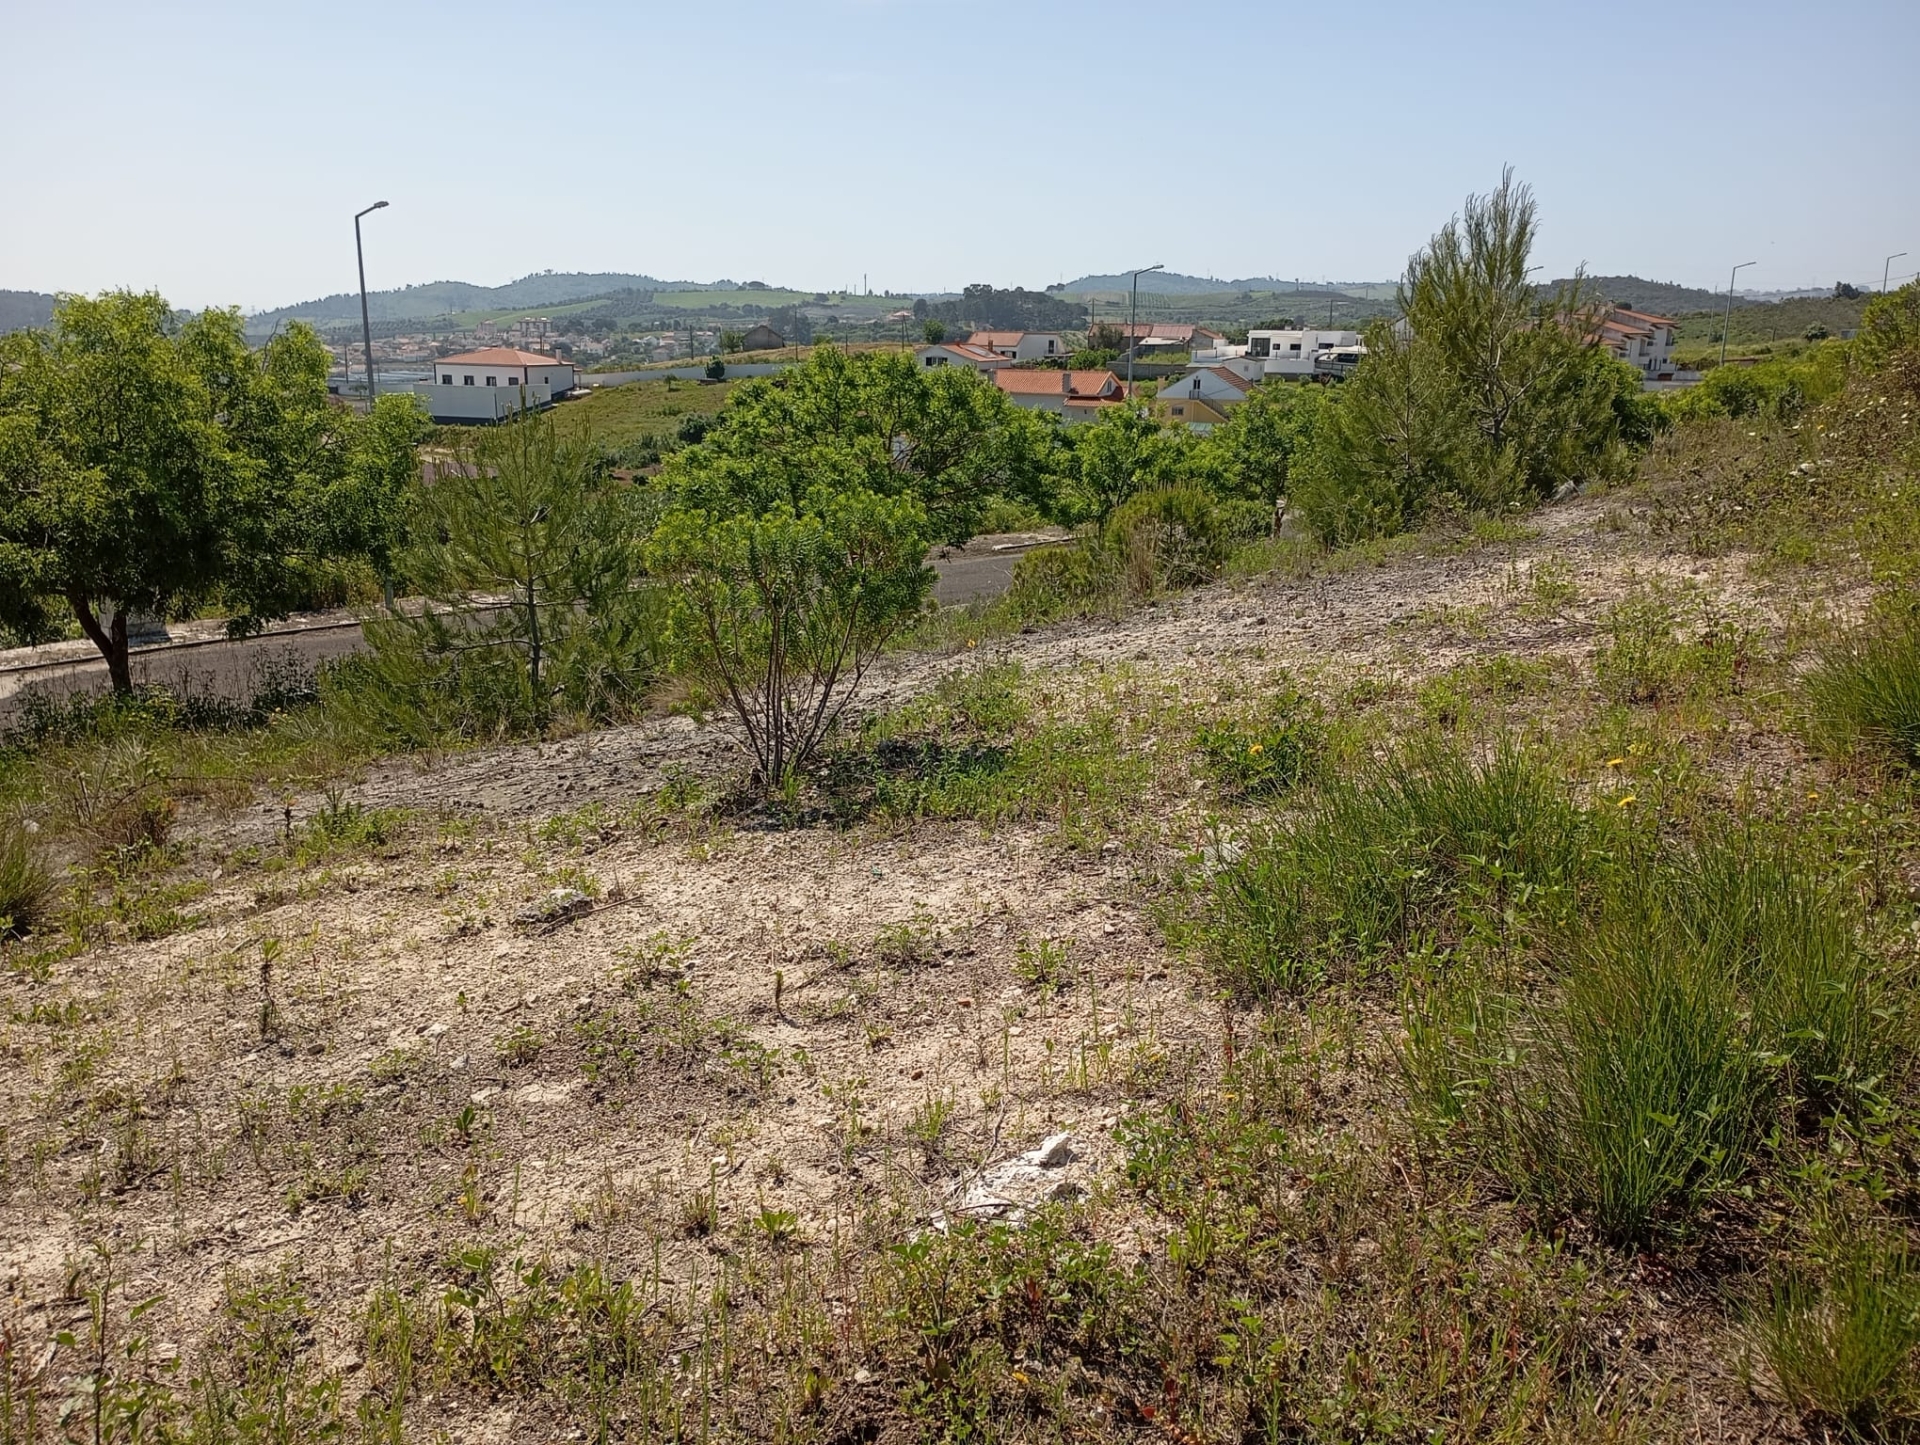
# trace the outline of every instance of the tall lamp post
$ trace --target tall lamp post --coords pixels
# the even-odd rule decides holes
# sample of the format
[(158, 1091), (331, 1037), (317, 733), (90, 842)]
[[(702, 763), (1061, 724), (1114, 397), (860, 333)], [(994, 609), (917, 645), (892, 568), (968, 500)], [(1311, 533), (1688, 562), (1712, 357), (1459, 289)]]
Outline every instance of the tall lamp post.
[(1723, 320), (1720, 362), (1724, 364), (1726, 353), (1731, 311), (1734, 293), (1734, 283), (1738, 270), (1755, 265), (1755, 260), (1735, 265), (1730, 275), (1729, 293)]
[(1134, 380), (1134, 359), (1139, 339), (1137, 333), (1137, 301), (1139, 276), (1164, 269), (1164, 263), (1157, 264), (1131, 272), (1131, 293), (1127, 380), (1128, 401), (1132, 401)]
[(1883, 275), (1882, 294), (1887, 293), (1891, 260), (1907, 256), (1906, 251), (1888, 256), (1883, 263)]
[(375, 397), (374, 384), (374, 369), (367, 293), (364, 266), (364, 255), (361, 237), (361, 218), (373, 211), (387, 207), (390, 202), (382, 200), (355, 214), (356, 253), (358, 265), (363, 326), (363, 341), (367, 378), (368, 412), (372, 411)]

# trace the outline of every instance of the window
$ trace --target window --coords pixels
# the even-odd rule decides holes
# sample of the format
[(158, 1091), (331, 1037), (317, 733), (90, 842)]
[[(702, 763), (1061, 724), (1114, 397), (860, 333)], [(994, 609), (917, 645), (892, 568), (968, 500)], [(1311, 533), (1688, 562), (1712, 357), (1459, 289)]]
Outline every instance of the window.
[(1298, 352), (1302, 350), (1301, 342), (1290, 343), (1289, 350), (1292, 352)]
[(1183, 416), (1185, 411), (1184, 406), (1176, 405), (1171, 408), (1173, 416)]
[(443, 374), (441, 385), (450, 385), (454, 384), (452, 374)]
[(485, 379), (485, 384), (491, 387), (497, 384), (496, 378), (493, 376), (487, 376)]
[(475, 385), (475, 379), (473, 375), (469, 374), (463, 377), (463, 383), (468, 386)]

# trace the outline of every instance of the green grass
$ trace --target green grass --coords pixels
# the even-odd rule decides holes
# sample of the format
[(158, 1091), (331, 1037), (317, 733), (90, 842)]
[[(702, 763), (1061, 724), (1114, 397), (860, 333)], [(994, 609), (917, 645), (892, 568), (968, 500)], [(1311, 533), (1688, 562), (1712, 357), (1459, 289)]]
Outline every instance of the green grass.
[(591, 438), (595, 443), (616, 451), (650, 437), (672, 438), (682, 418), (689, 415), (713, 416), (719, 412), (739, 383), (734, 381), (709, 382), (662, 379), (594, 389), (582, 398), (564, 404), (553, 412), (557, 429), (567, 438)]
[(1912, 1423), (1920, 1409), (1915, 1390), (1915, 1350), (1920, 1347), (1920, 1275), (1903, 1241), (1869, 1236), (1843, 1239), (1822, 1268), (1800, 1260), (1776, 1268), (1751, 1329), (1756, 1349), (1783, 1400), (1806, 1420), (1836, 1425), (1858, 1437), (1875, 1438), (1883, 1428)]
[(1909, 609), (1896, 611), (1882, 621), (1846, 634), (1828, 649), (1805, 683), (1815, 739), (1837, 753), (1875, 753), (1911, 768), (1920, 763), (1920, 612)]

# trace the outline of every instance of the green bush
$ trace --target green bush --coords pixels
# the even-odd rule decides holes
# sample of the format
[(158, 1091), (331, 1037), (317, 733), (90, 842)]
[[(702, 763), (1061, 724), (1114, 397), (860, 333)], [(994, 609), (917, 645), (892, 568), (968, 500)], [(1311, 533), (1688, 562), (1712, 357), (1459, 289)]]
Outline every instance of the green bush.
[(1313, 700), (1293, 689), (1285, 689), (1268, 699), (1253, 717), (1205, 723), (1196, 729), (1195, 744), (1208, 772), (1233, 792), (1248, 799), (1271, 798), (1295, 787), (1310, 776), (1325, 748), (1324, 728)]
[(0, 936), (29, 933), (44, 922), (52, 896), (52, 881), (31, 835), (17, 819), (0, 822)]
[(1837, 752), (1870, 749), (1886, 752), (1910, 768), (1920, 763), (1920, 611), (1909, 609), (1846, 636), (1829, 649), (1805, 684), (1817, 739)]
[(1005, 603), (1012, 616), (1024, 624), (1036, 624), (1064, 617), (1093, 615), (1117, 610), (1124, 602), (1125, 590), (1115, 558), (1106, 550), (1083, 539), (1069, 545), (1043, 548), (1025, 553), (1015, 564)]
[(1748, 365), (1719, 365), (1709, 370), (1698, 385), (1663, 394), (1660, 406), (1672, 422), (1695, 422), (1708, 419), (1763, 417), (1790, 423), (1816, 405), (1838, 394), (1845, 382), (1845, 346), (1821, 343), (1799, 356), (1774, 358)]
[(1115, 554), (1130, 590), (1140, 598), (1201, 585), (1216, 577), (1239, 540), (1231, 520), (1206, 493), (1194, 487), (1179, 486), (1136, 493), (1110, 515), (1099, 542)]
[(1607, 639), (1595, 653), (1595, 676), (1603, 691), (1615, 701), (1630, 703), (1672, 703), (1736, 692), (1747, 660), (1744, 636), (1710, 616), (1699, 614), (1698, 604), (1659, 591), (1621, 601), (1606, 616)]

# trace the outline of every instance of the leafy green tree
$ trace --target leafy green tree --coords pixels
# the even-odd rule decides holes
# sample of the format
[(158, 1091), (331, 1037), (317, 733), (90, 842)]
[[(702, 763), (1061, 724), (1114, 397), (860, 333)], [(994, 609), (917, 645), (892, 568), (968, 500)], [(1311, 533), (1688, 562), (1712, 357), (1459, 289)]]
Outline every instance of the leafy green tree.
[(714, 356), (705, 367), (705, 374), (708, 379), (716, 381), (723, 380), (726, 374), (726, 366), (719, 356)]
[(127, 621), (136, 612), (171, 618), (214, 603), (234, 611), (234, 630), (244, 631), (295, 606), (317, 562), (355, 554), (377, 559), (390, 542), (399, 485), (410, 476), (417, 425), (409, 399), (396, 399), (368, 425), (326, 400), (326, 354), (309, 328), (294, 326), (257, 351), (248, 348), (238, 312), (210, 310), (181, 325), (159, 295), (123, 293), (61, 299), (51, 329), (0, 337), (0, 623), (28, 640), (52, 634), (59, 610), (68, 609), (104, 657), (115, 690), (131, 690)]
[(643, 495), (605, 477), (591, 442), (560, 438), (550, 417), (529, 416), (479, 435), (420, 489), (402, 565), (428, 601), (418, 616), (393, 607), (365, 624), (372, 653), (360, 679), (369, 695), (364, 711), (383, 731), (415, 744), (445, 733), (473, 735), (545, 730), (558, 704), (585, 716), (604, 717), (636, 695), (655, 675), (657, 597), (632, 585), (640, 570)]
[(1052, 428), (970, 372), (954, 368), (920, 368), (902, 352), (851, 355), (820, 347), (804, 365), (771, 378), (748, 381), (731, 399), (701, 443), (670, 457), (662, 476), (663, 489), (676, 505), (717, 515), (765, 514), (781, 506), (798, 515), (816, 487), (913, 499), (927, 514), (937, 539), (958, 542), (974, 534), (988, 504), (1001, 495), (1039, 505), (1046, 499), (1055, 444)]
[(720, 350), (724, 353), (730, 354), (742, 352), (744, 348), (744, 333), (735, 329), (722, 330), (719, 337)]
[(945, 342), (947, 334), (946, 325), (939, 320), (929, 319), (923, 322), (922, 331), (923, 338), (926, 344), (935, 345)]
[(1123, 502), (1141, 491), (1173, 484), (1182, 479), (1194, 456), (1193, 440), (1184, 429), (1166, 429), (1136, 406), (1109, 407), (1095, 422), (1068, 429), (1065, 439), (1068, 450), (1059, 467), (1062, 474), (1053, 514), (1070, 523), (1102, 522)]
[[(920, 608), (932, 581), (924, 556), (932, 534), (927, 513), (911, 495), (882, 496), (863, 489), (821, 485), (810, 490), (798, 505), (777, 499), (764, 508), (720, 512), (690, 507), (665, 514), (648, 547), (648, 566), (673, 596), (672, 637), (685, 666), (739, 718), (757, 786), (768, 791), (789, 786), (840, 718), (880, 650)], [(851, 457), (830, 472), (842, 478), (857, 474), (858, 462)]]
[(1911, 371), (1920, 364), (1920, 281), (1914, 281), (1870, 301), (1863, 311), (1860, 325), (1853, 344), (1854, 357), (1869, 372), (1881, 371), (1898, 359)]
[(1277, 525), (1286, 509), (1294, 458), (1312, 445), (1317, 432), (1328, 424), (1332, 393), (1325, 387), (1274, 382), (1253, 387), (1244, 401), (1230, 409), (1226, 423), (1216, 428), (1201, 444), (1202, 461), (1216, 490), (1224, 495), (1272, 507)]

